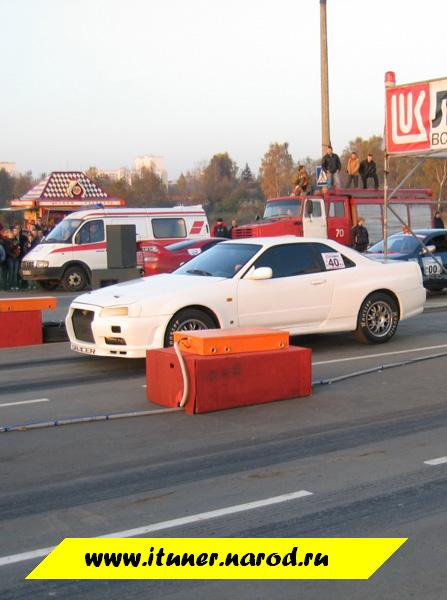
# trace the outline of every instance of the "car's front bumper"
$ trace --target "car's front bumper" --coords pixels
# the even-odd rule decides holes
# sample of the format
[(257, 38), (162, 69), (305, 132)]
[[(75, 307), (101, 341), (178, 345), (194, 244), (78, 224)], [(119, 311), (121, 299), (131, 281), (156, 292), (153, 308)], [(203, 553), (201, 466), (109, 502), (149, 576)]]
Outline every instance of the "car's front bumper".
[(71, 344), (71, 349), (77, 352), (89, 355), (134, 358), (144, 358), (148, 349), (162, 348), (164, 344), (164, 336), (167, 325), (172, 315), (162, 315), (146, 317), (100, 317), (102, 307), (79, 303), (72, 303), (66, 318), (66, 328)]
[(63, 273), (63, 267), (55, 267), (37, 268), (23, 261), (20, 270), (20, 275), (22, 279), (27, 280), (55, 280), (60, 281), (62, 277)]

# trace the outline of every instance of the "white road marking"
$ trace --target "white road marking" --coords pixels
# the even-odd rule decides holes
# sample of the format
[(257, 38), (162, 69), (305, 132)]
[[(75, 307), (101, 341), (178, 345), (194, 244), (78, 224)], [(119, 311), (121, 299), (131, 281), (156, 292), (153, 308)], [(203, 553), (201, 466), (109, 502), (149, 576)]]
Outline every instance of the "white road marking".
[(439, 345), (409, 349), (405, 350), (379, 353), (359, 356), (348, 357), (337, 359), (329, 360), (325, 361), (313, 362), (313, 366), (321, 365), (338, 363), (343, 362), (361, 360), (366, 360), (372, 358), (410, 353), (429, 350), (436, 350), (444, 348), (447, 348), (447, 344), (442, 344), (444, 345)]
[(443, 456), (445, 457), (441, 457), (424, 461), (424, 464), (435, 466), (441, 464), (447, 463), (447, 456)]
[[(124, 538), (147, 535), (146, 534), (190, 524), (255, 509), (273, 505), (301, 498), (312, 495), (311, 491), (301, 490), (296, 492), (281, 495), (215, 510), (196, 514), (157, 523), (137, 528), (112, 533), (96, 537), (103, 538)], [(57, 546), (52, 546), (22, 553), (0, 557), (0, 566), (18, 563), (28, 560), (46, 556)]]
[(45, 402), (49, 402), (51, 400), (47, 398), (40, 398), (42, 399), (37, 399), (29, 400), (14, 402), (4, 403), (0, 404), (0, 408), (5, 407), (21, 405), (28, 404)]

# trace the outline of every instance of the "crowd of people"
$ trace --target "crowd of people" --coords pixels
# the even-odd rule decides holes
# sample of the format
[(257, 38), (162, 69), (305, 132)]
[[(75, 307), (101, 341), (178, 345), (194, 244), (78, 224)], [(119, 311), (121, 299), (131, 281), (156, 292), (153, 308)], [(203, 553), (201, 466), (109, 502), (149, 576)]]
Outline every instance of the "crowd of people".
[(26, 282), (21, 279), (19, 272), (21, 263), (26, 254), (32, 250), (40, 241), (44, 234), (42, 227), (38, 224), (29, 225), (25, 231), (20, 224), (17, 223), (7, 229), (0, 223), (0, 289), (7, 290), (12, 290), (27, 289), (34, 286), (34, 282)]
[[(360, 161), (357, 152), (353, 151), (347, 162), (345, 188), (359, 188), (359, 177), (365, 190), (368, 186), (368, 180), (372, 179), (375, 189), (379, 189), (379, 182), (377, 172), (377, 165), (373, 159), (373, 155), (370, 152), (364, 160)], [(328, 188), (338, 188), (342, 187), (342, 183), (340, 174), (342, 170), (342, 166), (340, 158), (333, 150), (332, 146), (329, 145), (321, 162), (321, 166), (325, 176), (326, 183)], [(293, 192), (296, 195), (311, 193), (312, 189), (310, 178), (304, 165), (299, 165), (293, 184), (294, 185)]]

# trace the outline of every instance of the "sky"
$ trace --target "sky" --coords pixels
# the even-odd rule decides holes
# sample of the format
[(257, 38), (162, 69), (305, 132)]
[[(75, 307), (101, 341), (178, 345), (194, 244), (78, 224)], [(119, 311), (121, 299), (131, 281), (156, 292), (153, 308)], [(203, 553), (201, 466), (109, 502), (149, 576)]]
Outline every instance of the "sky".
[[(133, 167), (134, 159), (142, 154), (163, 155), (170, 180), (210, 160), (214, 153), (228, 152), (242, 169), (247, 162), (255, 173), (271, 142), (287, 142), (295, 160), (321, 154), (319, 0), (91, 0), (0, 0), (0, 53), (1, 59), (0, 130), (0, 161), (16, 162), (18, 171), (32, 170), (35, 176), (52, 170)], [(357, 136), (365, 138), (383, 132), (384, 72), (395, 71), (397, 84), (447, 76), (445, 33), (447, 2), (443, 0), (327, 0), (331, 139), (335, 151), (339, 153)]]

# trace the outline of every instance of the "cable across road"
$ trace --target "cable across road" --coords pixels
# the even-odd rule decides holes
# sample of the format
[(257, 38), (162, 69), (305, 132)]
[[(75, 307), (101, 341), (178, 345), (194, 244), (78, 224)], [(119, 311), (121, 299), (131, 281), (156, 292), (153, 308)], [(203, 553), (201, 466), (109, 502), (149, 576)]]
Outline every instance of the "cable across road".
[[(183, 411), (185, 407), (176, 407), (172, 408), (167, 408), (143, 411), (124, 412), (116, 413), (83, 416), (31, 423), (0, 426), (0, 433), (16, 432), (21, 431), (21, 432), (47, 428), (81, 424), (104, 421), (113, 421), (121, 419), (144, 417), (156, 415), (174, 413)], [(328, 385), (354, 378), (387, 370), (405, 366), (425, 361), (447, 357), (447, 352), (438, 353), (415, 357), (391, 363), (378, 365), (368, 368), (333, 377), (315, 380), (312, 383), (312, 387)]]

